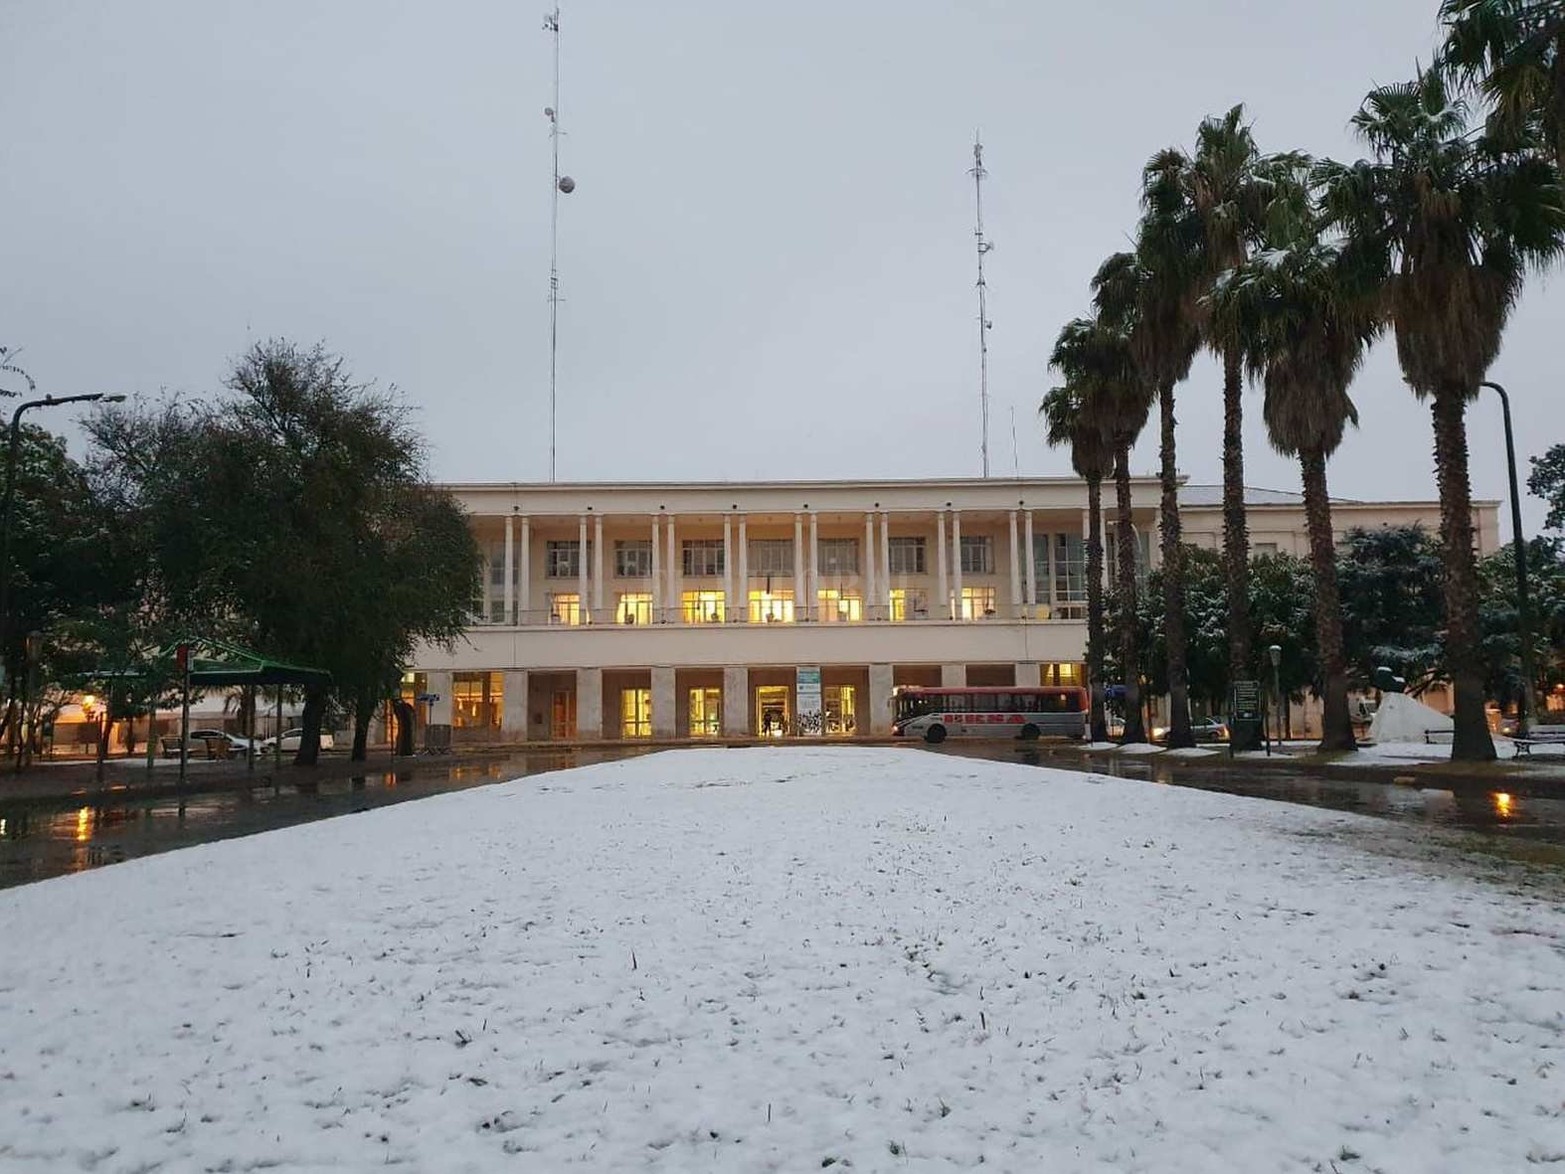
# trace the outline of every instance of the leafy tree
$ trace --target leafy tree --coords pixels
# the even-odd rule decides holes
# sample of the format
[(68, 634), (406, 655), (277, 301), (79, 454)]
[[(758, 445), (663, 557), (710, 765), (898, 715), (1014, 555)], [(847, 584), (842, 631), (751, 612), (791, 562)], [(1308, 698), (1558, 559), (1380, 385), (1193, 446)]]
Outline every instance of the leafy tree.
[[(275, 340), (253, 346), (234, 366), (226, 385), (231, 395), (210, 405), (170, 404), (156, 411), (110, 411), (97, 418), (93, 435), (108, 464), (125, 460), (126, 499), (133, 503), (156, 558), (146, 577), (163, 625), (244, 643), (274, 657), (331, 671), (337, 699), (355, 714), (355, 753), (360, 755), (373, 704), (388, 693), (416, 642), (451, 643), (461, 633), (479, 575), (479, 553), (454, 500), (425, 486), (422, 445), (395, 397), (351, 380), (343, 361), (318, 346), (307, 350)], [(304, 691), (303, 731), (296, 764), (315, 763), (330, 690), (312, 686)], [(152, 457), (135, 461), (130, 449), (145, 443)]]
[[(1519, 667), (1520, 641), (1516, 590), (1514, 545), (1509, 545), (1480, 563), (1480, 632), (1487, 694), (1505, 707), (1521, 701), (1522, 681)], [(1553, 538), (1535, 538), (1528, 543), (1526, 558), (1533, 628), (1533, 655), (1538, 679), (1532, 684), (1540, 696), (1565, 681), (1565, 543)]]
[(1530, 492), (1547, 503), (1548, 509), (1544, 524), (1546, 529), (1557, 531), (1565, 529), (1565, 444), (1554, 444), (1541, 456), (1533, 457), (1527, 483)]
[(1407, 680), (1409, 693), (1420, 694), (1442, 677), (1443, 654), (1441, 644), (1443, 600), (1441, 584), (1445, 564), (1437, 540), (1420, 526), (1349, 530), (1339, 546), (1338, 579), (1341, 589), (1344, 655), (1350, 685), (1361, 690), (1373, 689), (1375, 669), (1384, 665)]
[(1468, 135), (1464, 105), (1452, 100), (1439, 74), (1425, 72), (1411, 82), (1371, 91), (1353, 122), (1377, 158), (1348, 166), (1327, 163), (1320, 168), (1326, 210), (1379, 271), (1404, 377), (1417, 397), (1431, 401), (1445, 566), (1446, 662), (1455, 690), (1454, 760), (1487, 761), (1496, 756), (1486, 721), (1477, 625), (1478, 591), (1464, 413), (1498, 351), (1506, 323), (1520, 295), (1527, 271), (1556, 259), (1565, 243), (1565, 200), (1556, 169), (1512, 138)]

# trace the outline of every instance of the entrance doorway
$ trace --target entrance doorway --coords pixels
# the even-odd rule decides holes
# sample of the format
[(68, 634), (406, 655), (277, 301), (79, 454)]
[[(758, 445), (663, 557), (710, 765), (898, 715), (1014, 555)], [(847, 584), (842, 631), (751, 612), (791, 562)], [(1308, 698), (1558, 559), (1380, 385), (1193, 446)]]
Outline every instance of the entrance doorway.
[(720, 688), (694, 687), (689, 689), (689, 736), (694, 738), (719, 736), (722, 732), (721, 717), (721, 692)]
[(857, 715), (856, 710), (857, 694), (854, 685), (828, 685), (823, 689), (824, 730), (827, 735), (848, 736), (857, 732)]
[(755, 692), (758, 733), (763, 737), (782, 737), (789, 734), (791, 726), (791, 707), (793, 690), (790, 686), (771, 685), (758, 687)]
[(550, 734), (551, 740), (570, 740), (576, 737), (576, 696), (574, 690), (558, 689), (552, 693), (551, 710)]

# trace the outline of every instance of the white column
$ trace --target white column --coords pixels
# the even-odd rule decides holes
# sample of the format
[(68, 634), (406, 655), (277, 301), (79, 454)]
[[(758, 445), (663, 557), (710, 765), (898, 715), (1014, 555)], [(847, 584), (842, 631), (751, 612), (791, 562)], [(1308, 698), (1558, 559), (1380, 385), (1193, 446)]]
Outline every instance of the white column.
[(676, 534), (676, 524), (673, 516), (668, 516), (666, 528), (666, 572), (668, 580), (667, 600), (672, 622), (681, 622), (682, 616), (680, 594), (681, 573), (678, 561), (679, 553)]
[(514, 516), (507, 515), (505, 521), (503, 596), (504, 620), (505, 624), (510, 625), (516, 622), (514, 608), (515, 603), (514, 578)]
[(531, 604), (531, 532), (530, 517), (525, 515), (521, 519), (522, 526), (521, 535), (521, 547), (519, 564), (519, 596), (518, 605), (521, 621), (527, 622)]
[(818, 517), (813, 511), (810, 516), (809, 564), (807, 588), (809, 612), (809, 618), (818, 621), (821, 617), (819, 611), (819, 546)]
[(733, 517), (725, 514), (723, 535), (724, 546), (725, 616), (728, 622), (733, 622), (737, 619), (736, 604), (736, 596), (734, 584), (737, 570), (735, 563), (733, 545)]
[(576, 669), (577, 689), (577, 739), (583, 741), (596, 741), (602, 739), (604, 729), (602, 668), (588, 668)]
[(883, 511), (880, 516), (880, 570), (881, 580), (878, 585), (880, 601), (885, 605), (887, 618), (891, 617), (891, 571), (889, 559), (889, 514)]
[(444, 671), (428, 671), (426, 675), (426, 689), (437, 698), (431, 705), (428, 720), (432, 724), (451, 725), (453, 717), (452, 691), (453, 673)]
[(794, 568), (795, 620), (802, 620), (808, 618), (807, 603), (805, 592), (807, 577), (803, 539), (803, 514), (795, 512), (794, 521), (794, 540), (793, 544)]
[(594, 525), (593, 584), (593, 605), (596, 617), (601, 622), (607, 622), (609, 615), (605, 612), (604, 569), (605, 564), (604, 547), (604, 524), (602, 515), (595, 515)]
[[(748, 622), (749, 604), (749, 590), (747, 518), (742, 512), (739, 517), (738, 534), (739, 551), (738, 556), (738, 580), (737, 589), (739, 613), (738, 618), (740, 622)], [(728, 711), (728, 699), (725, 691), (723, 703), (726, 725), (726, 715)], [(744, 712), (748, 713), (748, 700), (740, 699), (746, 708)], [(748, 717), (747, 716), (741, 729), (748, 729)]]
[(527, 739), (528, 675), (525, 670), (507, 670), (502, 675), (502, 715), (501, 730), (502, 738), (507, 741), (521, 741)]
[(951, 606), (952, 618), (961, 618), (962, 573), (961, 560), (961, 533), (960, 510), (952, 510), (952, 537), (951, 541), (953, 582), (953, 600)]
[(1025, 549), (1024, 554), (1027, 586), (1026, 597), (1029, 619), (1036, 617), (1036, 606), (1039, 602), (1036, 577), (1034, 522), (1033, 511), (1030, 509), (1025, 512), (1024, 519)]
[(651, 712), (652, 734), (653, 738), (666, 739), (676, 737), (678, 733), (676, 728), (677, 710), (675, 669), (671, 666), (654, 666), (651, 670)]
[(661, 565), (659, 516), (653, 515), (651, 519), (651, 570), (652, 622), (657, 623), (665, 622)]
[[(742, 736), (750, 732), (748, 670), (744, 665), (729, 665), (724, 667), (721, 700), (721, 722), (724, 736)], [(741, 518), (741, 535), (743, 532), (743, 519)]]
[(1013, 509), (1009, 511), (1009, 549), (1010, 593), (1012, 616), (1018, 617), (1022, 614), (1023, 601), (1020, 574), (1020, 560), (1018, 556), (1018, 511)]
[(950, 613), (948, 570), (948, 555), (946, 539), (945, 511), (941, 510), (937, 512), (937, 537), (936, 548), (938, 597), (931, 608), (931, 615), (938, 617), (943, 611), (949, 619)]
[(892, 721), (891, 703), (893, 695), (894, 670), (892, 664), (872, 664), (868, 666), (869, 688), (869, 732), (873, 735), (884, 735), (891, 733)]
[(866, 511), (865, 518), (864, 559), (863, 581), (864, 585), (864, 616), (866, 620), (873, 618), (873, 613), (876, 601), (876, 587), (874, 525), (874, 514)]
[(590, 603), (588, 591), (588, 532), (586, 515), (579, 515), (578, 562), (578, 599), (579, 613), (583, 623), (591, 623)]

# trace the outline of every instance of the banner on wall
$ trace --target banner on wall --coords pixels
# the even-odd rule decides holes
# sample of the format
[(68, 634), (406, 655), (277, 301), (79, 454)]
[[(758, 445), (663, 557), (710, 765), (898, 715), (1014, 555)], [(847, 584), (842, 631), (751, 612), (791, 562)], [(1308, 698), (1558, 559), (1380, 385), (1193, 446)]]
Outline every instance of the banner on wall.
[(796, 668), (795, 734), (806, 736), (823, 734), (823, 712), (821, 670), (819, 666), (801, 666)]

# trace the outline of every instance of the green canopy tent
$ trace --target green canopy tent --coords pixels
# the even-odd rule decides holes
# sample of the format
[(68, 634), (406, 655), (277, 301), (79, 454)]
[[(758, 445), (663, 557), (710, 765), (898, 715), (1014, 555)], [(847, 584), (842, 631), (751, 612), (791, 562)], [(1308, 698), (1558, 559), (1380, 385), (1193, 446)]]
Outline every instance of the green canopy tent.
[[(184, 745), (189, 733), (189, 689), (245, 687), (249, 699), (250, 727), (247, 733), (250, 744), (247, 758), (253, 770), (254, 761), (255, 688), (276, 688), (277, 696), (278, 737), (275, 750), (277, 764), (281, 760), (282, 703), (284, 687), (330, 686), (332, 679), (329, 671), (288, 663), (227, 642), (210, 638), (196, 637), (175, 642), (157, 653), (156, 661), (163, 663), (176, 662), (179, 647), (188, 647), (188, 690), (176, 667), (171, 673), (151, 663), (129, 670), (107, 670), (81, 675), (84, 682), (103, 684), (132, 680), (146, 682), (162, 679), (182, 686), (180, 778), (186, 776)], [(152, 735), (156, 704), (149, 711), (148, 764), (150, 770), (155, 760), (156, 742)]]

